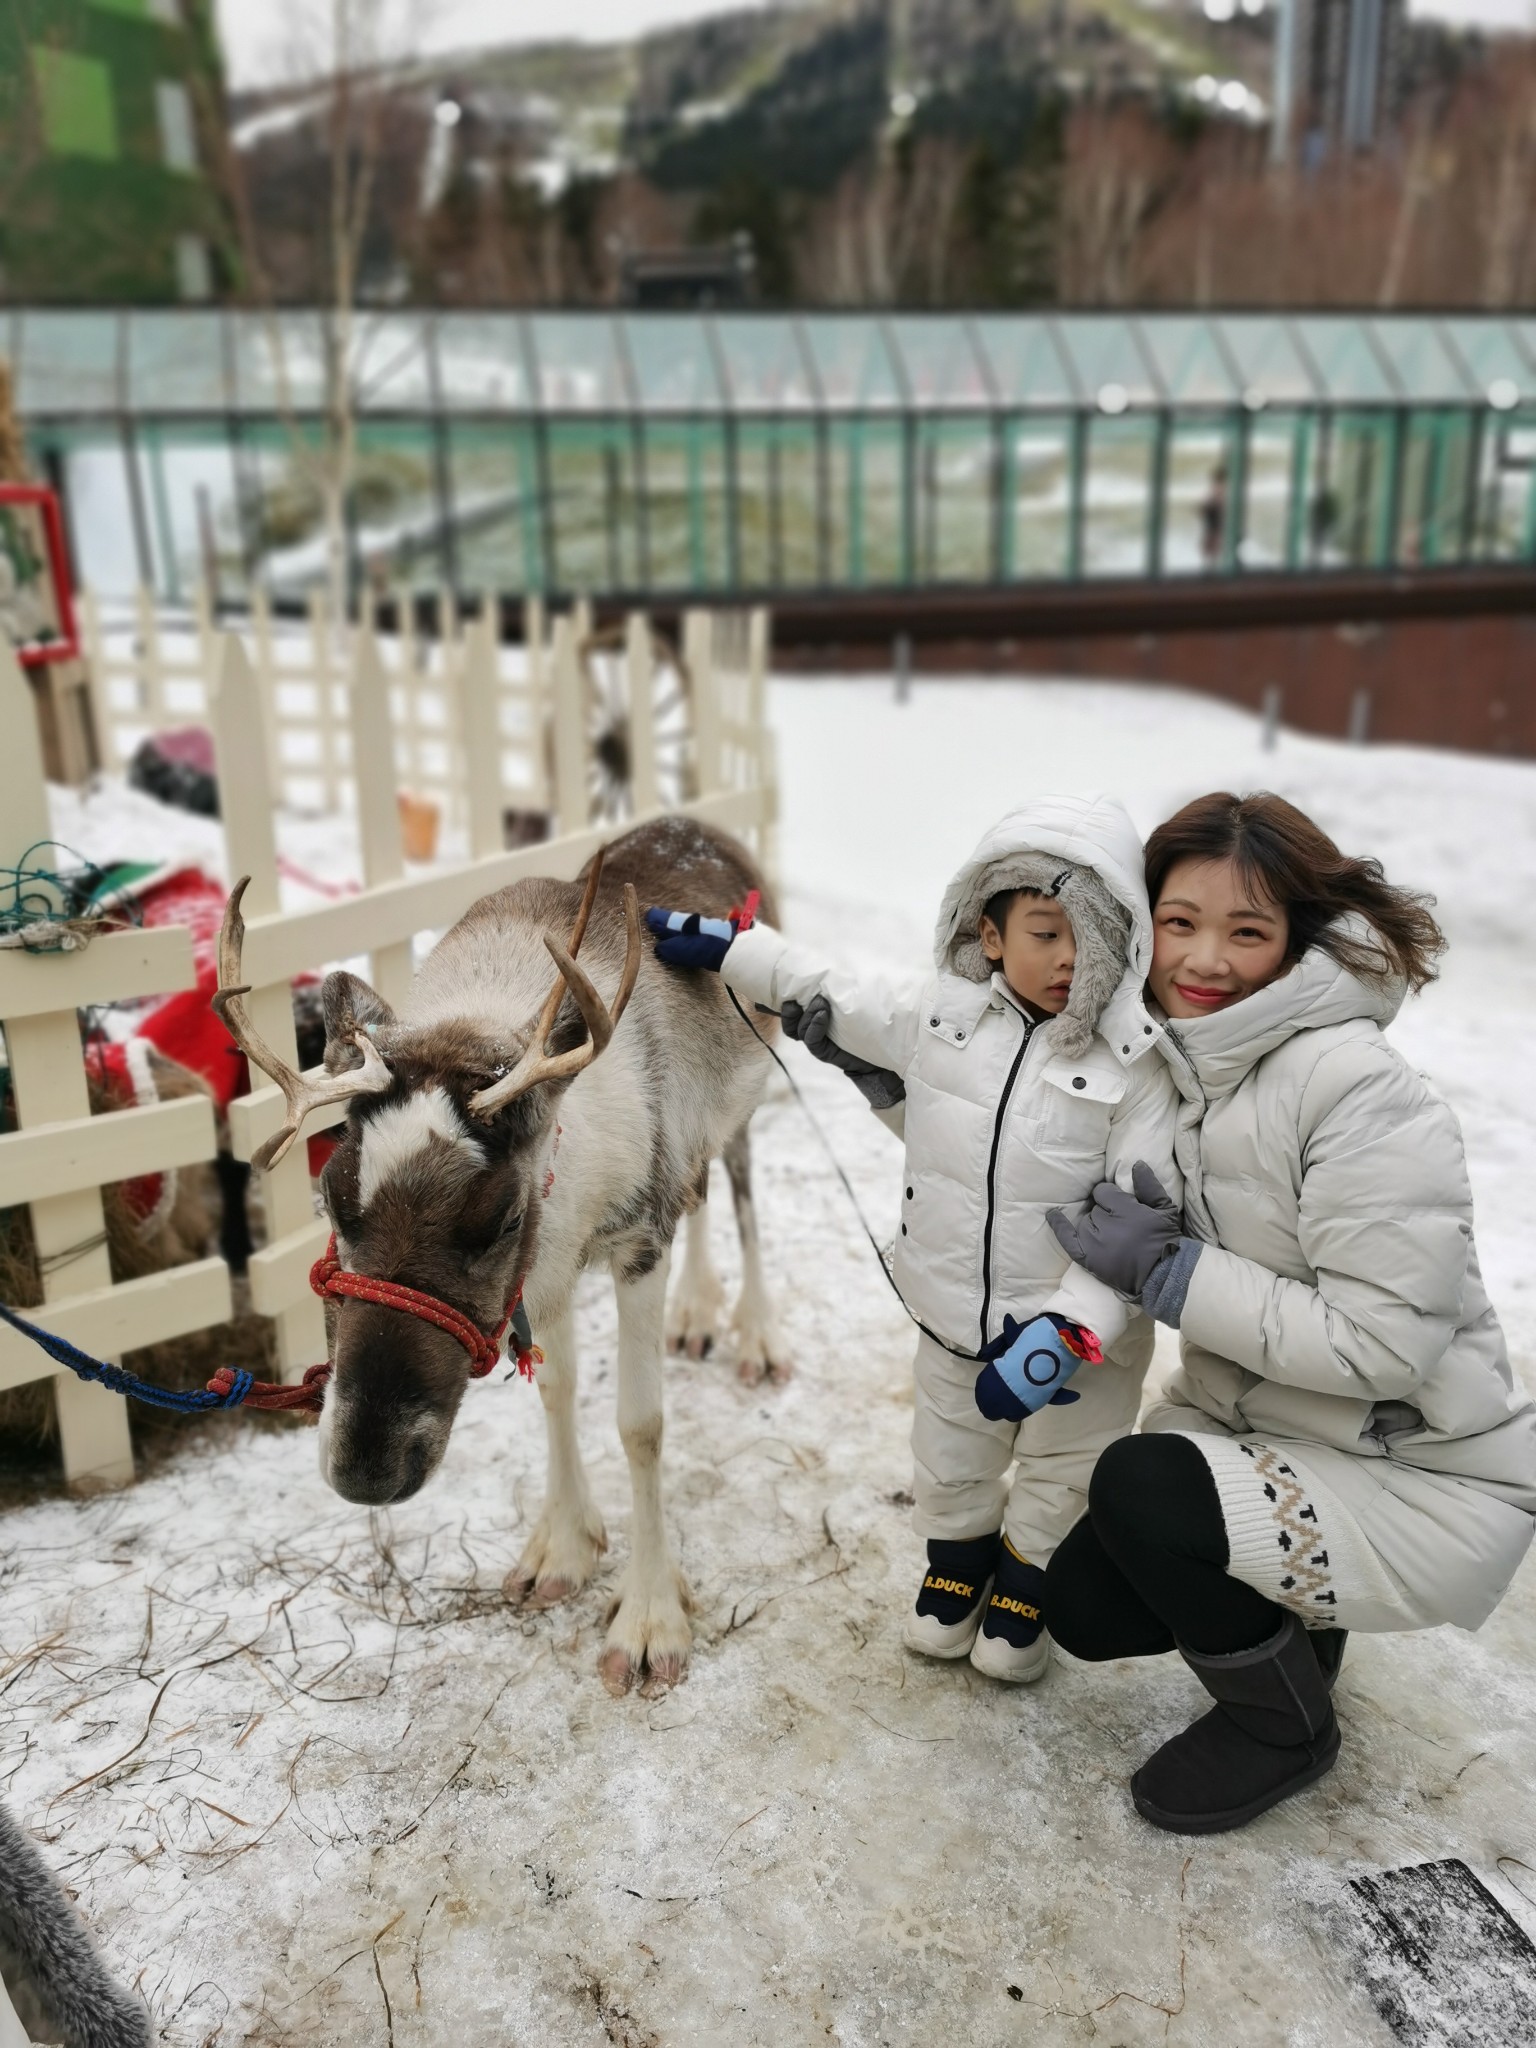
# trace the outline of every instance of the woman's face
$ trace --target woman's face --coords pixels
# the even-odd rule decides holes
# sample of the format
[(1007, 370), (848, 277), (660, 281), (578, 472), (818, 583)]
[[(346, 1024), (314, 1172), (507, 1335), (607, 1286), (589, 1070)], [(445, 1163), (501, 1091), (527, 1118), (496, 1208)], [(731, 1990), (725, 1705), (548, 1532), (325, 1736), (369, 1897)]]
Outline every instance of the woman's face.
[(1171, 1020), (1190, 1020), (1230, 1007), (1275, 980), (1285, 967), (1289, 934), (1286, 912), (1243, 880), (1234, 861), (1182, 861), (1169, 870), (1153, 912), (1154, 950), (1149, 982), (1151, 993)]

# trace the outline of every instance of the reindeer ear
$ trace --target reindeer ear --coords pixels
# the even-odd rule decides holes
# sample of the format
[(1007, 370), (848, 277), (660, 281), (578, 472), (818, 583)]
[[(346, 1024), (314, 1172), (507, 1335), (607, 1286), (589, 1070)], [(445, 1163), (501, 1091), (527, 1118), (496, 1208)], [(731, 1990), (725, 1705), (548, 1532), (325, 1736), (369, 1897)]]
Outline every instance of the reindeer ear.
[(395, 1012), (370, 986), (355, 975), (343, 970), (326, 975), (321, 994), (326, 1035), (324, 1063), (329, 1072), (343, 1072), (361, 1061), (353, 1036), (360, 1031), (375, 1035), (395, 1025)]

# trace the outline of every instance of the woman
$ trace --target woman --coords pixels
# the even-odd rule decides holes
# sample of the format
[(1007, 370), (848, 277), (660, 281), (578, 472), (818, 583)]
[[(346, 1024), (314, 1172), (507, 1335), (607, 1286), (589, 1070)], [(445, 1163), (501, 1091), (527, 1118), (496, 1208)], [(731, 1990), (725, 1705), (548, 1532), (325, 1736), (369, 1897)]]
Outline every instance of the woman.
[(1461, 1135), (1452, 1111), (1382, 1036), (1405, 995), (1429, 982), (1444, 941), (1423, 900), (1387, 883), (1378, 862), (1347, 858), (1310, 819), (1279, 797), (1215, 794), (1193, 802), (1151, 835), (1145, 869), (1155, 928), (1149, 992), (1166, 1017), (1161, 1043), (1184, 1099), (1175, 1151), (1186, 1185), (1182, 1217), (1147, 1170), (1137, 1170), (1135, 1198), (1105, 1184), (1082, 1220), (1056, 1226), (1070, 1255), (1181, 1334), (1181, 1368), (1142, 1428), (1103, 1453), (1090, 1484), (1089, 1513), (1058, 1550), (1047, 1575), (1046, 1623), (1064, 1649), (1089, 1661), (1181, 1650), (1216, 1707), (1151, 1757), (1131, 1780), (1136, 1807), (1157, 1826), (1192, 1834), (1237, 1827), (1326, 1773), (1340, 1748), (1330, 1695), (1347, 1632), (1479, 1626), (1501, 1599), (1531, 1539), (1536, 1503), (1536, 1409), (1514, 1385), (1504, 1342), (1479, 1274)]

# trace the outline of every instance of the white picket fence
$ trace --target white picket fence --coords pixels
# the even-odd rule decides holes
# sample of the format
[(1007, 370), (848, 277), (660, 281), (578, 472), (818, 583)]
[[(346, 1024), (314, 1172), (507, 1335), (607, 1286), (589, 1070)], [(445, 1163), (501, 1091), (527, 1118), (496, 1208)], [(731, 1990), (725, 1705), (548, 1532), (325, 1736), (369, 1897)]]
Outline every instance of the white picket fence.
[[(231, 1310), (229, 1273), (217, 1257), (114, 1286), (110, 1274), (101, 1188), (111, 1182), (212, 1159), (217, 1145), (212, 1104), (202, 1096), (92, 1116), (78, 1014), (84, 1008), (190, 988), (197, 980), (188, 932), (171, 928), (100, 936), (84, 951), (46, 955), (0, 951), (0, 1013), (19, 1129), (0, 1136), (0, 1208), (28, 1204), (47, 1303), (31, 1317), (96, 1356), (110, 1356), (226, 1320)], [(0, 757), (0, 862), (15, 865), (27, 848), (51, 836), (46, 787), (31, 694), (7, 642), (0, 638), (0, 727), (7, 735)], [(65, 1474), (75, 1484), (117, 1484), (133, 1477), (125, 1404), (102, 1390), (57, 1372), (55, 1391)], [(45, 1354), (8, 1328), (0, 1328), (0, 1390), (56, 1374)]]
[[(349, 637), (333, 632), (322, 593), (312, 593), (304, 621), (274, 619), (264, 592), (253, 594), (248, 640), (252, 674), (262, 706), (270, 779), (289, 809), (322, 813), (355, 808), (348, 710)], [(209, 723), (209, 678), (216, 669), (218, 628), (205, 592), (197, 590), (187, 616), (168, 621), (142, 589), (129, 608), (106, 609), (87, 591), (80, 602), (82, 646), (103, 767), (121, 771), (143, 737), (170, 727)], [(409, 602), (399, 604), (399, 630), (378, 640), (388, 679), (399, 787), (435, 804), (450, 833), (463, 831), (466, 758), (460, 706), (469, 641), (467, 626), (451, 593), (438, 600), (439, 633), (419, 634)], [(543, 604), (533, 598), (525, 605), (525, 650), (519, 662), (499, 657), (494, 672), (508, 754), (503, 772), (521, 804), (530, 810), (549, 809), (542, 750), (534, 743), (549, 714)], [(374, 606), (366, 601), (361, 630), (372, 630)]]
[[(652, 632), (643, 616), (628, 620), (621, 660), (626, 775), (621, 815), (608, 802), (582, 649), (588, 622), (563, 616), (540, 647), (538, 696), (512, 696), (490, 617), (470, 621), (457, 637), (448, 691), (455, 731), (451, 794), (463, 820), (467, 857), (407, 874), (398, 797), (402, 784), (399, 687), (378, 636), (359, 629), (340, 682), (329, 668), (322, 690), (346, 725), (333, 753), (336, 794), (355, 808), (363, 876), (362, 892), (297, 913), (280, 909), (278, 823), (289, 781), (275, 741), (277, 693), (261, 678), (262, 636), (204, 631), (195, 677), (152, 653), (159, 675), (145, 701), (149, 718), (182, 719), (171, 683), (195, 685), (216, 746), (229, 875), (248, 874), (244, 963), (251, 1020), (282, 1058), (298, 1063), (290, 990), (295, 976), (366, 955), (375, 986), (393, 1002), (406, 992), (416, 937), (447, 928), (480, 896), (530, 874), (572, 879), (596, 848), (630, 823), (671, 808), (716, 824), (745, 838), (771, 872), (777, 803), (773, 745), (764, 714), (769, 622), (761, 612), (737, 619), (699, 613), (685, 622), (688, 727), (681, 796), (664, 789)], [(188, 933), (174, 929), (99, 936), (77, 954), (0, 953), (0, 1012), (21, 1127), (0, 1137), (0, 1206), (27, 1203), (49, 1279), (34, 1319), (105, 1358), (224, 1320), (230, 1312), (229, 1273), (217, 1257), (114, 1287), (101, 1237), (103, 1184), (212, 1158), (216, 1141), (211, 1106), (201, 1098), (91, 1116), (76, 1010), (195, 985)], [(284, 1374), (295, 1377), (325, 1354), (323, 1318), (306, 1276), (326, 1242), (301, 1145), (263, 1180), (268, 1239), (249, 1265), (251, 1306), (273, 1320)], [(66, 1474), (75, 1483), (119, 1483), (133, 1471), (122, 1402), (57, 1371), (36, 1347), (0, 1326), (0, 1389), (54, 1376)], [(0, 716), (14, 740), (0, 755), (0, 864), (49, 834), (46, 793), (27, 688), (14, 659), (0, 647)], [(265, 1084), (231, 1106), (228, 1132), (243, 1159), (282, 1121), (279, 1091)], [(507, 851), (505, 813), (531, 804), (552, 813), (553, 837)], [(143, 619), (139, 648), (160, 645)]]

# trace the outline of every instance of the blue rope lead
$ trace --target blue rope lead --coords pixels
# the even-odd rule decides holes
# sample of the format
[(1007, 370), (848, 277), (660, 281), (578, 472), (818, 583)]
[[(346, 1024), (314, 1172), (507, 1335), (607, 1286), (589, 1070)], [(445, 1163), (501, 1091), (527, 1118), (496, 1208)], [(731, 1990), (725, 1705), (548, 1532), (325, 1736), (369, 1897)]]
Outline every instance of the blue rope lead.
[(98, 1383), (111, 1392), (157, 1408), (185, 1414), (237, 1408), (244, 1403), (254, 1383), (254, 1376), (243, 1368), (233, 1371), (231, 1387), (224, 1393), (208, 1389), (180, 1392), (159, 1387), (117, 1366), (96, 1359), (58, 1335), (30, 1322), (0, 1303), (0, 1319), (37, 1344), (51, 1357), (83, 1381)]

